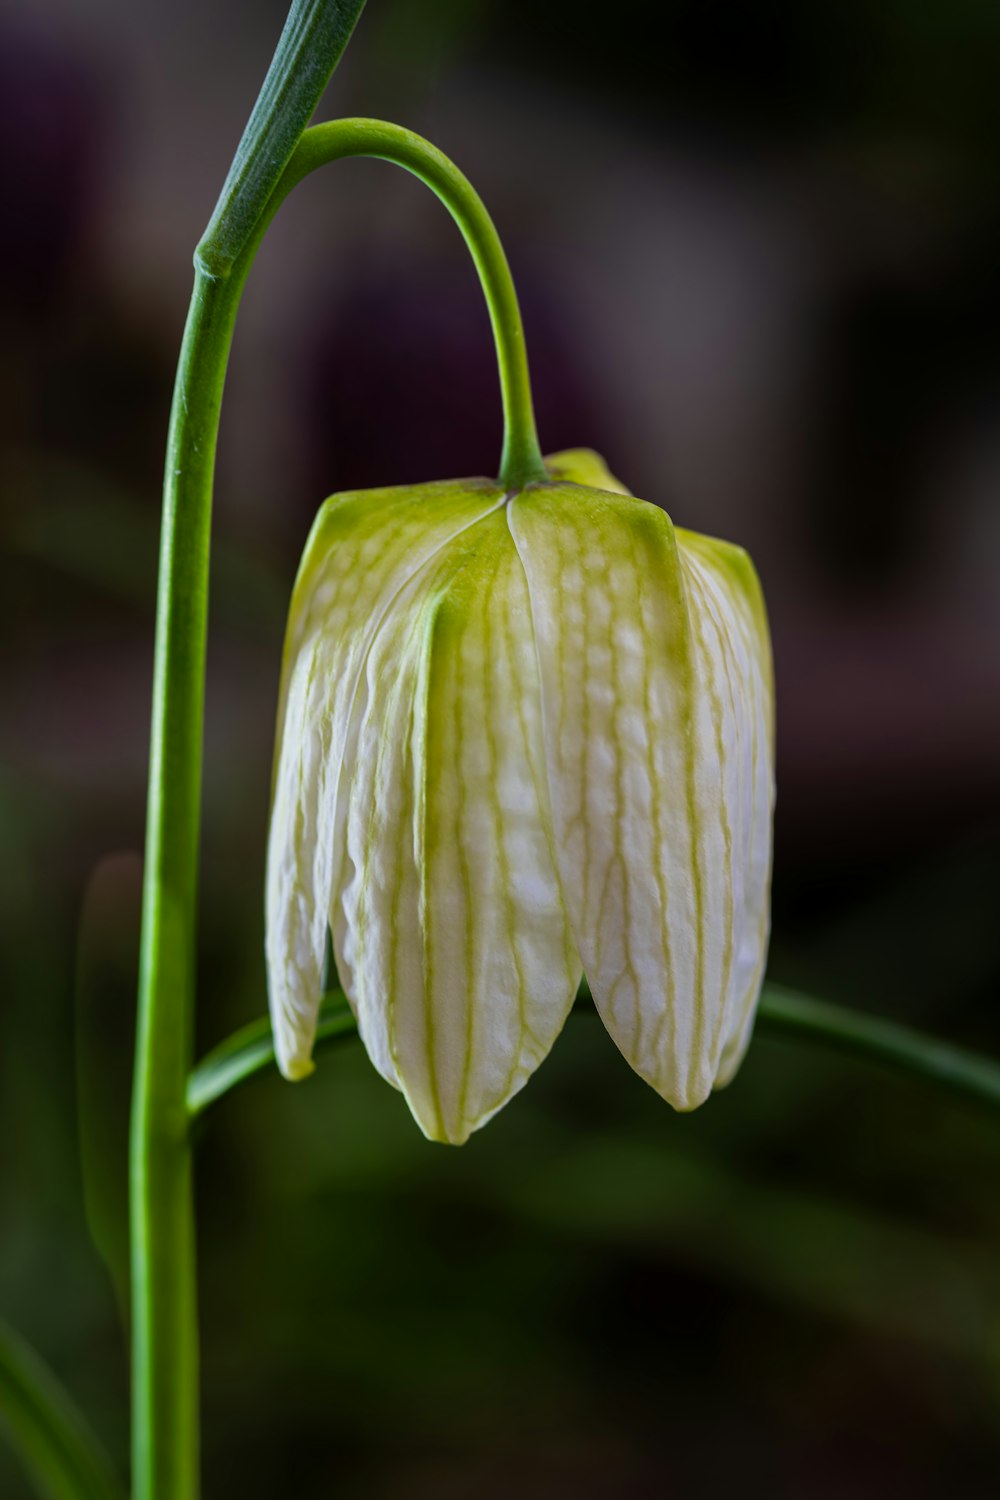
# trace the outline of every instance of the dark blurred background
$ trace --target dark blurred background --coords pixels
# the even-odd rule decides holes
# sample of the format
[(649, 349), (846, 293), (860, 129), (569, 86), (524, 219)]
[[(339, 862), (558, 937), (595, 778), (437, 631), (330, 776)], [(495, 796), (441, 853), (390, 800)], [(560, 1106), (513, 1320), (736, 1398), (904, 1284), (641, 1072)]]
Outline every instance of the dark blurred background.
[[(521, 290), (544, 447), (595, 445), (630, 486), (687, 525), (743, 542), (757, 559), (772, 614), (780, 704), (772, 977), (1000, 1053), (1000, 347), (1000, 9), (981, 0), (780, 0), (579, 6), (564, 0), (371, 0), (323, 112), (386, 115), (429, 135), (471, 175), (499, 224)], [(525, 1093), (461, 1152), (428, 1145), (356, 1046), (327, 1056), (306, 1087), (265, 1080), (220, 1105), (204, 1131), (199, 1162), (206, 1494), (211, 1497), (712, 1497), (741, 1492), (813, 1500), (975, 1500), (1000, 1494), (1000, 1123), (914, 1083), (761, 1037), (734, 1085), (691, 1117), (676, 1117), (632, 1076), (596, 1021), (576, 1018)], [(280, 0), (42, 0), (0, 11), (0, 653), (0, 1309), (49, 1359), (123, 1463), (127, 1445), (121, 1218), (163, 440), (191, 260), (284, 16)], [(493, 471), (501, 422), (486, 314), (458, 233), (424, 188), (384, 164), (351, 162), (299, 188), (262, 250), (240, 320), (220, 443), (210, 632), (199, 1047), (265, 1009), (261, 891), (272, 730), (284, 606), (315, 507), (333, 489)], [(26, 1485), (0, 1445), (0, 1496), (21, 1500)]]

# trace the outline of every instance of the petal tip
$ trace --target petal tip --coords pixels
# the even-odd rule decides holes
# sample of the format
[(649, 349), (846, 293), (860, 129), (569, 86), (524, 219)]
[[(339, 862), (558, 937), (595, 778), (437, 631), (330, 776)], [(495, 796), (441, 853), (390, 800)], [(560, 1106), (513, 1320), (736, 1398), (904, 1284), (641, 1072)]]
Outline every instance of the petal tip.
[(279, 1062), (280, 1071), (286, 1080), (290, 1082), (299, 1082), (311, 1076), (315, 1070), (315, 1064), (310, 1057), (294, 1058)]

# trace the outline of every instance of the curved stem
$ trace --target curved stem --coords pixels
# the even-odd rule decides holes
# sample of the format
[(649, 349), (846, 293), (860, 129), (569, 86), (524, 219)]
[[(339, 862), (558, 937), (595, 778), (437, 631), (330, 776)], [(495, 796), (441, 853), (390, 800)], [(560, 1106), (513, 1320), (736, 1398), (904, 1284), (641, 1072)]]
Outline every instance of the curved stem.
[(233, 264), (210, 267), (198, 256), (193, 294), (177, 373), (168, 439), (158, 594), (138, 1029), (130, 1150), (130, 1210), (132, 1247), (134, 1500), (194, 1500), (198, 1492), (198, 1391), (194, 1224), (188, 1102), (192, 1028), (210, 524), (215, 452), (224, 380), (241, 291), (261, 238), (285, 196), (309, 171), (345, 156), (372, 156), (395, 162), (421, 178), (449, 208), (473, 253), (488, 303), (498, 354), (506, 424), (501, 477), (509, 488), (546, 477), (536, 437), (520, 316), (509, 269), (492, 223), (468, 182), (441, 153), (413, 133), (379, 121), (343, 120), (306, 131)]
[(438, 196), (457, 223), (475, 262), (489, 311), (497, 353), (504, 417), (504, 436), (499, 478), (506, 488), (513, 489), (547, 478), (537, 437), (525, 344), (518, 301), (506, 256), (494, 226), (482, 202), (470, 183), (445, 155), (421, 137), (401, 127), (381, 121), (360, 118), (340, 120), (316, 126), (305, 132), (275, 193), (274, 209), (295, 183), (324, 163), (348, 157), (374, 157), (397, 164), (415, 175)]
[[(1000, 1111), (1000, 1063), (898, 1024), (823, 1002), (769, 983), (762, 992), (757, 1021), (757, 1033), (807, 1042), (888, 1066), (897, 1072), (930, 1081)], [(241, 1029), (209, 1053), (190, 1074), (187, 1098), (191, 1118), (196, 1118), (230, 1090), (276, 1064), (269, 1019), (265, 1017)], [(343, 993), (337, 989), (324, 996), (314, 1048), (321, 1050), (357, 1034), (354, 1019)], [(582, 982), (574, 1009), (596, 1015), (586, 981)]]
[(758, 1025), (766, 1034), (809, 1043), (889, 1067), (897, 1073), (910, 1075), (1000, 1111), (1000, 1062), (899, 1023), (815, 999), (778, 985), (768, 984), (762, 996)]
[[(270, 1021), (265, 1016), (241, 1028), (207, 1054), (190, 1073), (187, 1092), (187, 1106), (192, 1120), (197, 1119), (215, 1102), (236, 1087), (261, 1073), (276, 1068), (274, 1044)], [(321, 1004), (316, 1033), (315, 1048), (325, 1049), (338, 1042), (358, 1037), (357, 1028), (352, 1011), (342, 991), (334, 990), (325, 995)]]

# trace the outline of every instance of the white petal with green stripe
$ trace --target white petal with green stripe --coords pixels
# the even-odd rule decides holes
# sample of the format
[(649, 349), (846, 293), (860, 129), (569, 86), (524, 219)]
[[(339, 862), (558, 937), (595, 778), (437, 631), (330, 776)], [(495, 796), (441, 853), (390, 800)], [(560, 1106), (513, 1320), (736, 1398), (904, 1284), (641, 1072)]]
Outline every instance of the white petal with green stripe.
[[(681, 534), (679, 542), (664, 512), (623, 494), (570, 484), (530, 488), (509, 505), (509, 522), (528, 580), (541, 680), (544, 733), (560, 874), (577, 944), (599, 1011), (627, 1059), (675, 1108), (693, 1108), (736, 1067), (752, 1020), (766, 945), (772, 779), (770, 662), (759, 594), (752, 569), (739, 550)], [(574, 455), (565, 455), (567, 473), (590, 473)]]
[[(749, 1040), (766, 961), (770, 916), (770, 885), (774, 791), (774, 694), (769, 631), (759, 580), (745, 551), (728, 543), (680, 529), (676, 533), (705, 680), (710, 685), (724, 684), (725, 694), (717, 719), (718, 733), (723, 736), (731, 769), (726, 791), (733, 829), (734, 943), (732, 978), (723, 1045), (715, 1084), (722, 1087), (734, 1077)], [(731, 768), (739, 770), (734, 786)]]
[(321, 994), (322, 967), (332, 891), (340, 881), (345, 844), (339, 791), (342, 769), (351, 752), (347, 739), (368, 656), (379, 630), (407, 581), (453, 538), (502, 503), (503, 495), (495, 483), (465, 481), (335, 496), (321, 508), (304, 553), (291, 603), (279, 707), (266, 892), (266, 946), (271, 1013), (279, 1066), (290, 1079), (307, 1075)]
[(267, 883), (267, 951), (271, 1008), (279, 1065), (291, 1079), (310, 1072), (328, 924), (340, 974), (369, 1054), (431, 1138), (461, 1142), (518, 1091), (547, 1052), (569, 1012), (583, 966), (606, 1024), (633, 1067), (678, 1108), (691, 1108), (736, 1071), (752, 1027), (767, 945), (773, 780), (773, 691), (766, 620), (756, 575), (740, 549), (675, 529), (662, 511), (632, 498), (591, 450), (573, 450), (547, 460), (554, 481), (509, 497), (485, 480), (340, 495), (323, 506), (307, 547), (293, 596), (282, 680)]
[(501, 510), (466, 531), (425, 565), (401, 594), (377, 634), (367, 661), (366, 690), (356, 700), (352, 773), (344, 785), (348, 857), (341, 886), (334, 894), (334, 937), (340, 976), (356, 1006), (362, 1038), (381, 1073), (401, 1087), (420, 1126), (431, 1138), (461, 1143), (517, 1092), (549, 1050), (571, 1007), (582, 971), (559, 889), (542, 738), (539, 688), (526, 581)]

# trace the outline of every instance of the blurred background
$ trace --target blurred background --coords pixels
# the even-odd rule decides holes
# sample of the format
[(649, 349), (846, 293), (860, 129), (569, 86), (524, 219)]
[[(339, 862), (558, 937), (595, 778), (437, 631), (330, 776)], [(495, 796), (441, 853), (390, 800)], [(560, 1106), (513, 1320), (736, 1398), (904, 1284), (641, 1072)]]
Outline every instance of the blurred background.
[[(1000, 111), (1000, 10), (979, 0), (777, 0), (583, 6), (564, 0), (371, 0), (323, 113), (387, 115), (432, 137), (472, 177), (500, 226), (522, 297), (544, 447), (597, 446), (624, 481), (685, 525), (742, 542), (757, 560), (771, 611), (778, 678), (779, 752), (772, 978), (1000, 1053)], [(912, 1083), (762, 1036), (733, 1086), (691, 1117), (676, 1117), (633, 1077), (596, 1021), (575, 1018), (528, 1090), (461, 1152), (428, 1145), (356, 1046), (329, 1054), (305, 1087), (264, 1080), (221, 1104), (204, 1129), (199, 1164), (207, 1496), (710, 1497), (741, 1491), (808, 1500), (996, 1497), (1000, 1445), (1000, 1122)], [(0, 11), (0, 199), (0, 904), (0, 1313), (39, 1346), (124, 1463), (128, 1417), (121, 1225), (163, 441), (191, 261), (284, 17), (281, 0), (43, 0)], [(209, 653), (199, 1049), (265, 1009), (261, 879), (282, 620), (297, 560), (317, 504), (336, 489), (495, 471), (501, 420), (487, 318), (458, 232), (424, 188), (383, 163), (349, 162), (299, 188), (262, 248), (239, 322), (219, 453)], [(0, 1441), (0, 1496), (22, 1500), (27, 1486)]]

